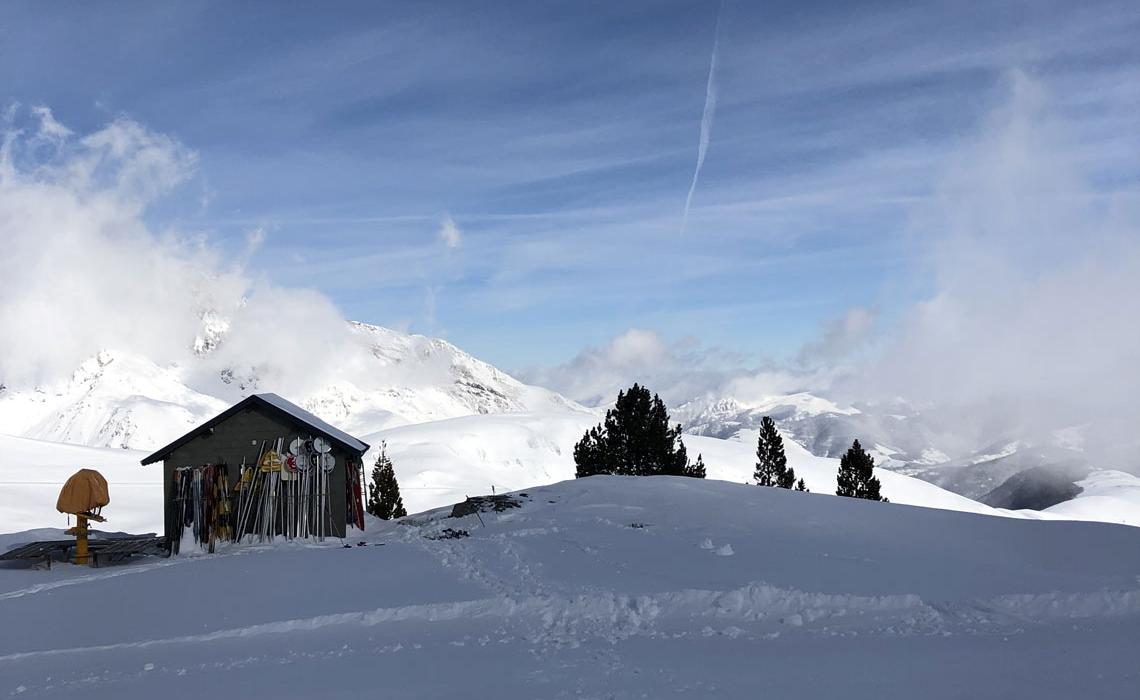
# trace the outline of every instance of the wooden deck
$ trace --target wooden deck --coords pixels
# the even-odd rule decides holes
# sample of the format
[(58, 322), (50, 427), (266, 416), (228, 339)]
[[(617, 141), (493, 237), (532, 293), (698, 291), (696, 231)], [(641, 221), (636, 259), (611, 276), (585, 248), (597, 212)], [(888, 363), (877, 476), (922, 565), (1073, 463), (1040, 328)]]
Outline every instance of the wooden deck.
[[(92, 566), (97, 567), (123, 560), (135, 555), (146, 555), (169, 556), (169, 545), (164, 537), (148, 536), (89, 540), (88, 547)], [(29, 561), (39, 565), (45, 565), (49, 569), (53, 560), (66, 561), (72, 558), (75, 546), (75, 539), (35, 542), (29, 543), (0, 554), (0, 561)]]

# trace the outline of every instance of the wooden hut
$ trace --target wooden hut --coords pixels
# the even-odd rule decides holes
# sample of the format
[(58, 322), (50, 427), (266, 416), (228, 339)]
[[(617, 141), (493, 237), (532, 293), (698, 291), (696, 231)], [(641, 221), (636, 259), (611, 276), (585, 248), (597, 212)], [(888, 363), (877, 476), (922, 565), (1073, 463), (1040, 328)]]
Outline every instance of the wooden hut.
[[(192, 478), (193, 470), (225, 465), (224, 469), (211, 469), (211, 476), (219, 474), (215, 493), (220, 493), (225, 504), (214, 506), (219, 513), (211, 516), (218, 523), (225, 522), (222, 539), (233, 539), (242, 535), (237, 526), (242, 498), (262, 492), (257, 487), (258, 478), (264, 481), (264, 472), (251, 475), (255, 488), (239, 488), (244, 464), (248, 473), (259, 467), (259, 460), (269, 451), (282, 444), (284, 453), (296, 439), (311, 448), (314, 444), (327, 449), (335, 463), (326, 473), (328, 498), (323, 517), (324, 533), (331, 537), (344, 537), (355, 519), (352, 479), (362, 474), (362, 459), (369, 445), (327, 423), (311, 413), (273, 393), (253, 394), (142, 460), (143, 466), (162, 461), (163, 466), (165, 531), (172, 544), (182, 535), (188, 511), (184, 496), (178, 486), (183, 478)], [(274, 526), (279, 534), (286, 534), (282, 526)], [(245, 533), (253, 531), (247, 522)]]

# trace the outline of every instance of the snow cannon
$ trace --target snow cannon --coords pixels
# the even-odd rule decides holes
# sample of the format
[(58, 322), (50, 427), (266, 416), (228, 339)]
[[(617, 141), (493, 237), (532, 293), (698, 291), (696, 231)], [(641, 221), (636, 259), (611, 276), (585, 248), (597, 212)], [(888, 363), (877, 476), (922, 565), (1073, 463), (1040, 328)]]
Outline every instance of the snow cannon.
[(88, 521), (105, 522), (106, 520), (101, 514), (102, 507), (110, 503), (107, 481), (99, 472), (91, 469), (80, 469), (66, 481), (57, 500), (57, 512), (75, 515), (77, 519), (77, 525), (66, 532), (76, 537), (76, 564), (83, 565), (88, 564)]

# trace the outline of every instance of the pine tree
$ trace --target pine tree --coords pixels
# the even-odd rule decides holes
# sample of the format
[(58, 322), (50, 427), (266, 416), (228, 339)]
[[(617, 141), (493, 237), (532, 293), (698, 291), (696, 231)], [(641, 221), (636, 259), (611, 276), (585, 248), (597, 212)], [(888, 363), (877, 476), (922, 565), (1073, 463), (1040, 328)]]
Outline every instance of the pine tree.
[(796, 482), (796, 475), (793, 468), (787, 467), (781, 475), (779, 476), (777, 486), (786, 489), (793, 489)]
[(874, 462), (873, 458), (863, 450), (858, 440), (855, 440), (852, 446), (841, 458), (837, 479), (838, 483), (837, 495), (876, 501), (884, 501), (880, 494), (880, 481), (873, 476)]
[(371, 515), (385, 520), (407, 516), (400, 493), (392, 462), (386, 453), (386, 443), (382, 442), (371, 476), (368, 491), (368, 497), (365, 510)]
[(696, 462), (690, 465), (686, 475), (695, 478), (706, 478), (706, 469), (704, 464), (702, 455), (699, 453)]
[(670, 427), (668, 414), (662, 400), (645, 388), (635, 383), (629, 390), (619, 392), (614, 408), (607, 411), (603, 424), (591, 428), (575, 446), (576, 476), (583, 477), (597, 474), (703, 476), (703, 461), (690, 465), (685, 447), (680, 438), (681, 426)]
[(757, 459), (754, 475), (757, 484), (763, 486), (774, 486), (787, 489), (793, 488), (796, 480), (794, 470), (788, 467), (782, 439), (773, 420), (768, 415), (762, 418), (757, 447)]
[(800, 478), (797, 482), (795, 488), (796, 491), (807, 492), (809, 491), (803, 478)]

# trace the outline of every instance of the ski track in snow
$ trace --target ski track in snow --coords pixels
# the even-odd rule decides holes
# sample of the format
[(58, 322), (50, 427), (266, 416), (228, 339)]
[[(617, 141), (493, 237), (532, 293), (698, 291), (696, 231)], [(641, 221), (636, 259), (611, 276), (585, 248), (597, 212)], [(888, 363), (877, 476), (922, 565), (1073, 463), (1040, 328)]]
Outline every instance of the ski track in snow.
[[(891, 634), (1003, 633), (1035, 623), (1140, 615), (1140, 590), (1069, 594), (1052, 593), (1007, 595), (966, 605), (929, 604), (914, 594), (870, 596), (812, 593), (755, 582), (740, 588), (724, 591), (691, 589), (637, 596), (602, 592), (576, 595), (550, 594), (518, 597), (507, 595), (450, 603), (421, 604), (283, 620), (198, 634), (112, 644), (22, 652), (0, 656), (0, 664), (32, 658), (144, 649), (174, 645), (206, 644), (229, 639), (247, 639), (275, 635), (292, 635), (335, 627), (366, 627), (409, 621), (431, 623), (492, 618), (521, 623), (515, 637), (532, 643), (575, 646), (592, 638), (615, 642), (637, 635), (676, 637), (686, 634), (656, 627), (699, 618), (722, 623), (765, 623), (828, 635), (843, 634), (842, 625), (821, 624), (807, 630), (812, 623), (858, 622), (858, 634)], [(474, 578), (485, 581), (485, 572), (471, 569)], [(750, 635), (747, 631), (733, 626), (734, 635)]]
[(26, 588), (0, 593), (0, 600), (13, 599), (54, 590), (59, 588), (129, 575), (146, 573), (154, 569), (183, 564), (192, 560), (187, 558), (182, 559), (171, 558), (155, 562), (92, 574), (83, 575), (40, 583)]

